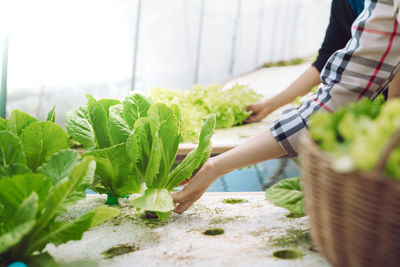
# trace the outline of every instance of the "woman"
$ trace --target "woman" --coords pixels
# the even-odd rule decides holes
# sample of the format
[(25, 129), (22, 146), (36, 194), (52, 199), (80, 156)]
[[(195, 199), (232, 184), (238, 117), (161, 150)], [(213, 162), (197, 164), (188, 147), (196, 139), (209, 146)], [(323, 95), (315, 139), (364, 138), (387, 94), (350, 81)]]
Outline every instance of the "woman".
[(303, 96), (310, 92), (312, 88), (320, 84), (320, 73), (328, 59), (334, 52), (345, 47), (346, 43), (351, 39), (351, 26), (354, 21), (362, 11), (364, 7), (364, 0), (332, 0), (330, 19), (321, 48), (319, 50), (318, 57), (312, 65), (295, 80), (282, 92), (268, 99), (254, 103), (246, 108), (253, 113), (244, 121), (249, 123), (261, 121), (265, 117), (276, 109), (282, 106), (292, 102), (299, 96)]
[[(296, 156), (300, 134), (307, 130), (309, 116), (315, 112), (333, 112), (339, 107), (351, 102), (357, 101), (364, 97), (375, 98), (389, 82), (398, 83), (397, 78), (393, 79), (400, 67), (400, 28), (397, 20), (398, 8), (394, 9), (393, 0), (366, 0), (364, 9), (352, 25), (352, 36), (344, 48), (337, 51), (329, 58), (321, 73), (321, 83), (316, 94), (307, 97), (300, 107), (285, 110), (277, 121), (268, 130), (253, 137), (243, 144), (215, 157), (209, 158), (196, 175), (191, 178), (186, 186), (180, 191), (172, 194), (176, 207), (174, 211), (179, 214), (183, 213), (194, 202), (199, 199), (209, 186), (219, 177), (235, 169), (274, 158), (285, 156)], [(394, 92), (399, 93), (398, 87), (394, 87)]]

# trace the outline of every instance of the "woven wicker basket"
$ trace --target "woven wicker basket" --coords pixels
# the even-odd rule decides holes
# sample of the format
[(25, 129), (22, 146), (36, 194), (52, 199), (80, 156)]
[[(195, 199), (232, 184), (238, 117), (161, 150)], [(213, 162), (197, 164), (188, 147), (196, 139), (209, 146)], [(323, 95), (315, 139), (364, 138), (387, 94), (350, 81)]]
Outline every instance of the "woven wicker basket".
[(302, 165), (302, 178), (305, 204), (310, 223), (311, 237), (317, 248), (328, 260), (334, 266), (400, 266), (400, 182), (387, 177), (381, 173), (385, 165), (389, 154), (399, 141), (400, 137), (400, 130), (393, 137), (393, 139), (382, 154), (379, 162), (373, 172), (368, 173), (362, 172), (355, 172), (344, 174), (336, 172), (331, 168), (331, 161), (328, 155), (319, 149), (308, 133), (302, 136), (300, 154)]

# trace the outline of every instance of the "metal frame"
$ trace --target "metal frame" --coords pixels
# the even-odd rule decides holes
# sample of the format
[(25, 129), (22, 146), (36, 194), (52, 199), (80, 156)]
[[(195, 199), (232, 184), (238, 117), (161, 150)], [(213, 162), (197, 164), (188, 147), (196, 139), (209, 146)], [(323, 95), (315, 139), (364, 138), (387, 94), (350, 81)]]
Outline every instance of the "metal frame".
[(260, 0), (259, 19), (258, 19), (259, 21), (257, 31), (257, 37), (255, 53), (255, 66), (258, 66), (259, 64), (260, 52), (261, 48), (262, 36), (263, 29), (264, 13), (264, 0)]
[(1, 85), (0, 90), (0, 117), (5, 118), (6, 114), (7, 94), (7, 82), (8, 62), (8, 46), (9, 32), (7, 28), (5, 35), (3, 44), (2, 59)]
[(242, 5), (242, 0), (238, 0), (237, 3), (237, 9), (236, 14), (234, 27), (234, 31), (232, 37), (231, 57), (231, 58), (228, 72), (230, 76), (232, 76), (234, 68), (235, 62), (236, 43), (240, 18)]
[(201, 50), (202, 37), (203, 33), (204, 16), (205, 4), (205, 0), (201, 0), (200, 17), (199, 27), (198, 34), (198, 39), (196, 51), (196, 55), (194, 73), (194, 84), (198, 83), (199, 71), (200, 58)]
[(136, 78), (137, 64), (137, 60), (139, 41), (140, 30), (141, 12), (142, 0), (138, 0), (137, 14), (136, 21), (136, 33), (134, 45), (133, 64), (132, 71), (131, 90), (135, 90), (136, 86)]

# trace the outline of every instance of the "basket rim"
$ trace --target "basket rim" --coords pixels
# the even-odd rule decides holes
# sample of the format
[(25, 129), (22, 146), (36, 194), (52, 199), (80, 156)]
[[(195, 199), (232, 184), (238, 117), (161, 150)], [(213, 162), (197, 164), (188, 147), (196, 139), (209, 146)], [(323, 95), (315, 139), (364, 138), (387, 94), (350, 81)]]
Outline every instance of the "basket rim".
[[(392, 186), (400, 188), (400, 180), (398, 180), (394, 177), (388, 176), (383, 173), (378, 172), (374, 170), (368, 171), (370, 172), (359, 170), (355, 170), (353, 171), (340, 173), (341, 174), (353, 176), (358, 177), (362, 179), (367, 179), (373, 181), (378, 181), (388, 183)], [(332, 156), (328, 153), (321, 150), (316, 143), (311, 137), (310, 133), (306, 130), (301, 136), (300, 141), (303, 145), (303, 147), (307, 147), (307, 149), (312, 149), (315, 154), (316, 152), (320, 158), (332, 162)], [(304, 156), (302, 151), (300, 149), (299, 153), (300, 157)], [(332, 169), (332, 171), (339, 173), (338, 172)]]

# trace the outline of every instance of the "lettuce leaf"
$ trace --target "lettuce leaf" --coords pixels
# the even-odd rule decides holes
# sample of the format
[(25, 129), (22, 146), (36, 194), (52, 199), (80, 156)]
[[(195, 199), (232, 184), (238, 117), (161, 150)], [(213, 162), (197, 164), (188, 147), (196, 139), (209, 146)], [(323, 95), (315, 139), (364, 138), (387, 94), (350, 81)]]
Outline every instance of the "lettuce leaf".
[(135, 94), (133, 95), (127, 96), (123, 102), (123, 111), (124, 117), (128, 126), (132, 129), (134, 128), (135, 123), (138, 119), (143, 117), (147, 117), (147, 113), (151, 105), (151, 103), (149, 99), (139, 94)]
[(285, 179), (275, 184), (266, 190), (266, 199), (272, 203), (278, 206), (285, 208), (292, 214), (299, 216), (304, 216), (305, 212), (303, 198), (303, 194), (301, 186), (300, 178), (298, 177), (291, 178)]
[[(96, 170), (95, 172), (96, 176), (100, 178), (101, 184), (109, 195), (122, 197), (128, 194), (139, 193), (140, 187), (140, 183), (135, 175), (134, 169), (131, 161), (126, 151), (124, 144), (119, 144), (108, 148), (95, 150), (84, 153), (84, 157), (93, 156), (96, 162)], [(94, 190), (98, 191), (95, 187)]]
[(80, 107), (72, 111), (67, 112), (66, 117), (65, 126), (69, 135), (75, 140), (81, 144), (82, 144), (84, 148), (89, 149), (95, 148), (96, 144), (94, 136), (94, 132), (89, 118), (88, 111), (87, 107)]
[(54, 106), (49, 112), (47, 116), (47, 120), (46, 118), (47, 121), (55, 122), (55, 112), (56, 106)]
[(14, 164), (26, 164), (26, 159), (25, 154), (23, 150), (22, 144), (20, 140), (17, 136), (12, 133), (8, 131), (0, 131), (0, 166), (4, 166), (3, 167)]
[(43, 122), (33, 122), (22, 131), (19, 137), (22, 143), (24, 151), (26, 156), (27, 166), (31, 168), (34, 171), (43, 163), (47, 161), (53, 153), (60, 151), (58, 150), (69, 148), (69, 137), (62, 128), (58, 125), (54, 123), (49, 121)]
[(168, 212), (174, 209), (173, 201), (172, 197), (167, 189), (163, 189), (151, 188), (146, 190), (144, 196), (134, 199), (133, 203), (135, 206), (140, 208), (144, 210), (151, 211)]
[(126, 141), (129, 136), (131, 132), (131, 130), (128, 125), (124, 118), (124, 115), (123, 110), (124, 106), (121, 104), (117, 104), (119, 105), (112, 106), (109, 111), (109, 117), (108, 126), (110, 130), (110, 140), (112, 144), (113, 145), (114, 145), (126, 142)]
[[(69, 200), (72, 194), (84, 183), (94, 162), (92, 158), (88, 157), (75, 163), (68, 176), (55, 183), (56, 177), (48, 177), (41, 174), (27, 174), (0, 178), (0, 203), (2, 208), (0, 214), (0, 260), (8, 264), (15, 261), (22, 261), (31, 266), (35, 265), (41, 257), (52, 259), (48, 253), (41, 253), (47, 244), (51, 243), (58, 245), (68, 241), (81, 239), (83, 233), (91, 227), (119, 214), (119, 210), (106, 207), (100, 207), (72, 222), (64, 222), (56, 221), (56, 217), (67, 203), (72, 204)], [(50, 170), (51, 166), (55, 166), (52, 162), (40, 170), (48, 170), (47, 174), (57, 174), (62, 178), (64, 171)], [(59, 159), (56, 154), (53, 160)], [(63, 153), (70, 153), (65, 150)]]
[(38, 122), (38, 120), (37, 119), (22, 111), (18, 110), (13, 110), (10, 115), (7, 121), (7, 129), (17, 135), (20, 135), (23, 129), (29, 125), (34, 122)]

